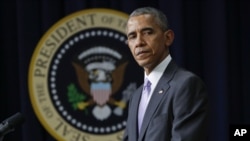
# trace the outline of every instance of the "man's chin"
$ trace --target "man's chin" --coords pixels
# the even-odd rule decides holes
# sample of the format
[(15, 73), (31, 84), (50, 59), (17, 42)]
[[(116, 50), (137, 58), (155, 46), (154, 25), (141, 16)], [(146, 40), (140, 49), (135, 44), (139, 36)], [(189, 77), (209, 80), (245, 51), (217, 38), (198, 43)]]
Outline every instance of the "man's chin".
[(148, 61), (137, 61), (137, 63), (140, 67), (144, 68), (148, 68), (150, 65)]

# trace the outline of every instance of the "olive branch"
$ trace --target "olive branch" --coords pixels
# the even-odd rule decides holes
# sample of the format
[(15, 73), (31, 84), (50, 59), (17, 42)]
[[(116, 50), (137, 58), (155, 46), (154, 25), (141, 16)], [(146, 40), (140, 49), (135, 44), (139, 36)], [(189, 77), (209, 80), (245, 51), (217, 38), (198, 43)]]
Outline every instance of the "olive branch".
[(67, 92), (68, 97), (68, 101), (72, 104), (73, 109), (76, 110), (78, 109), (78, 104), (86, 99), (86, 95), (83, 94), (79, 92), (78, 91), (76, 87), (73, 83), (72, 83), (68, 85), (67, 90), (68, 88), (68, 94)]

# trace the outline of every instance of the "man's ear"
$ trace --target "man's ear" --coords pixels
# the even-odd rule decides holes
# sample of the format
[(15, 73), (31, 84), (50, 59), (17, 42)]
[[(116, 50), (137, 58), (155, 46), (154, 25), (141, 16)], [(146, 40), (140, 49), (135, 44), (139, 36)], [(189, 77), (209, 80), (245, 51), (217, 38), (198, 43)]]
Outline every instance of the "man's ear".
[(174, 34), (173, 30), (170, 29), (166, 31), (165, 30), (164, 35), (166, 39), (165, 46), (169, 47), (173, 42), (174, 40)]

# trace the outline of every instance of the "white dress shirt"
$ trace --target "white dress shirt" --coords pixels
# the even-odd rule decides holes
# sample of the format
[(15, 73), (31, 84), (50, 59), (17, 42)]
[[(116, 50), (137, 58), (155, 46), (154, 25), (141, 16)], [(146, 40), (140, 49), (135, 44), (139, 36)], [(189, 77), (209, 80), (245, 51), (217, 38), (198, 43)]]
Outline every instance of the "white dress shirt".
[(149, 75), (146, 75), (146, 73), (144, 73), (144, 78), (147, 78), (151, 83), (151, 89), (147, 102), (147, 105), (150, 100), (153, 92), (159, 80), (163, 74), (164, 71), (168, 65), (172, 58), (170, 54), (161, 62), (161, 63), (157, 65)]

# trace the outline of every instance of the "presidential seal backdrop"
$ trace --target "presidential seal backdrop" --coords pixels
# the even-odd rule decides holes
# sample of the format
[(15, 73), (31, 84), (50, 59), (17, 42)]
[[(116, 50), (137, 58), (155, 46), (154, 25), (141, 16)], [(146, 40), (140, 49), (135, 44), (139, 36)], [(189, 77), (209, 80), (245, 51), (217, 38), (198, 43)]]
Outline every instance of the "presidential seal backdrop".
[(122, 140), (123, 133), (126, 126), (127, 111), (129, 98), (143, 79), (142, 72), (133, 59), (126, 44), (126, 38), (125, 31), (128, 15), (122, 12), (110, 9), (95, 8), (79, 11), (69, 15), (63, 18), (53, 25), (41, 38), (35, 49), (30, 62), (29, 71), (29, 93), (32, 105), (36, 115), (43, 126), (56, 140), (84, 141), (118, 141)]

